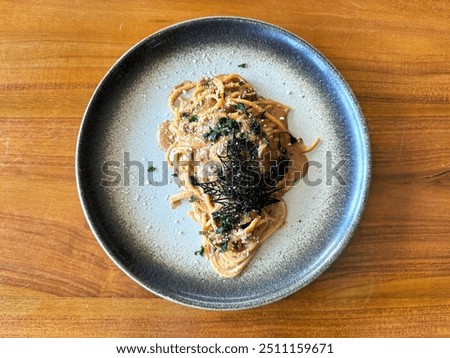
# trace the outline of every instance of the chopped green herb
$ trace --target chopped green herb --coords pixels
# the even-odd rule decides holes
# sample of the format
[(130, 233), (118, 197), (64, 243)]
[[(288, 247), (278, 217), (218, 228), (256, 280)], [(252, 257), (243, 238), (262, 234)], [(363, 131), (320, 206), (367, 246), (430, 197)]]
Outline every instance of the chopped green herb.
[(245, 68), (247, 67), (247, 64), (245, 63), (241, 63), (243, 64), (238, 65), (238, 67)]
[(220, 252), (222, 252), (222, 253), (226, 252), (226, 251), (228, 247), (228, 241), (224, 243), (223, 243), (220, 248)]
[(189, 198), (189, 202), (191, 202), (191, 203), (195, 201), (196, 200), (196, 196), (194, 195), (193, 195)]
[(221, 136), (225, 136), (237, 131), (239, 129), (239, 125), (238, 122), (226, 117), (221, 117), (223, 118), (220, 118), (217, 125), (208, 132), (204, 134), (204, 138), (205, 138), (213, 142), (216, 142)]
[(196, 250), (194, 254), (196, 255), (199, 255), (203, 257), (204, 255), (204, 250), (205, 252), (204, 246), (201, 246), (201, 249), (197, 251)]
[(190, 123), (195, 122), (199, 121), (198, 120), (198, 119), (197, 115), (193, 115), (189, 120)]
[(221, 218), (221, 227), (222, 227), (227, 231), (231, 230), (234, 224), (237, 222), (236, 218), (233, 217), (229, 215), (222, 215)]
[(151, 165), (152, 166), (149, 166), (147, 171), (150, 172), (154, 172), (156, 169), (156, 167), (155, 167)]
[(250, 126), (250, 131), (255, 135), (259, 135), (260, 133), (260, 124), (255, 120), (253, 120)]
[(295, 144), (298, 140), (298, 139), (288, 132), (287, 132), (290, 138), (290, 142), (291, 144)]
[(174, 177), (178, 177), (178, 174), (176, 173), (170, 174)]
[(238, 110), (242, 111), (245, 115), (249, 115), (249, 114), (245, 106), (243, 105), (245, 104), (239, 103), (236, 106), (236, 110)]

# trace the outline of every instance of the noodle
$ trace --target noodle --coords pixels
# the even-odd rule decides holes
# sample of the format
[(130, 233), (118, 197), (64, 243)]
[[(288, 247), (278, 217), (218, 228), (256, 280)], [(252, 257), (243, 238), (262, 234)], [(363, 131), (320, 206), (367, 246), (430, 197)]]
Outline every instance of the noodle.
[(170, 197), (172, 207), (178, 206), (182, 200), (187, 200), (193, 204), (189, 216), (201, 225), (202, 243), (201, 250), (197, 252), (208, 259), (216, 272), (223, 277), (235, 277), (243, 271), (262, 243), (285, 223), (287, 208), (281, 196), (307, 172), (307, 160), (305, 154), (316, 147), (318, 140), (308, 147), (288, 132), (287, 115), (290, 108), (280, 103), (259, 96), (251, 85), (237, 74), (231, 74), (202, 79), (198, 82), (185, 82), (177, 86), (169, 97), (169, 107), (173, 114), (173, 119), (162, 123), (159, 129), (159, 144), (165, 152), (165, 159), (174, 171), (182, 191)]

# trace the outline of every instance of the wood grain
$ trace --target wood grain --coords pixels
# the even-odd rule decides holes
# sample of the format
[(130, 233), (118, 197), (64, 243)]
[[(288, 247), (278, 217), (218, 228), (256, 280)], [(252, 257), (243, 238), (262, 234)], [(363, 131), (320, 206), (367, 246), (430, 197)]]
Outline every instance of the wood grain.
[[(0, 0), (0, 132), (0, 336), (28, 337), (115, 336), (137, 337), (218, 336), (264, 337), (355, 336), (424, 336), (441, 337), (450, 335), (450, 55), (449, 23), (450, 3), (446, 1), (301, 1), (282, 2), (268, 0), (235, 2), (231, 7), (229, 1), (75, 1), (10, 1)], [(368, 203), (361, 223), (348, 248), (329, 270), (309, 286), (288, 298), (268, 306), (237, 313), (203, 311), (174, 304), (152, 295), (127, 278), (106, 256), (91, 233), (81, 210), (75, 183), (74, 154), (81, 118), (94, 89), (111, 65), (131, 46), (149, 34), (179, 21), (209, 15), (231, 15), (251, 17), (276, 24), (304, 38), (330, 59), (348, 81), (360, 103), (369, 126), (373, 155), (373, 179)]]

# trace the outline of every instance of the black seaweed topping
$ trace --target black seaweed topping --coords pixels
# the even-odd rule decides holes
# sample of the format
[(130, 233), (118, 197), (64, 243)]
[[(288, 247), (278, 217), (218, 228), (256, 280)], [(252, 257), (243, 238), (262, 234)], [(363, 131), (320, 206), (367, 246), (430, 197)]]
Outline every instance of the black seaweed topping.
[(210, 196), (213, 203), (218, 203), (222, 205), (221, 209), (213, 213), (213, 220), (221, 227), (215, 232), (219, 234), (228, 232), (238, 224), (242, 216), (252, 212), (260, 213), (262, 208), (280, 201), (271, 196), (276, 190), (277, 183), (284, 177), (288, 168), (288, 158), (284, 155), (271, 162), (269, 170), (263, 173), (260, 168), (258, 157), (258, 152), (256, 144), (246, 138), (239, 137), (233, 132), (232, 139), (227, 142), (226, 156), (220, 158), (223, 167), (216, 180), (202, 183), (194, 176), (190, 176), (190, 181), (193, 186), (200, 186), (206, 194)]

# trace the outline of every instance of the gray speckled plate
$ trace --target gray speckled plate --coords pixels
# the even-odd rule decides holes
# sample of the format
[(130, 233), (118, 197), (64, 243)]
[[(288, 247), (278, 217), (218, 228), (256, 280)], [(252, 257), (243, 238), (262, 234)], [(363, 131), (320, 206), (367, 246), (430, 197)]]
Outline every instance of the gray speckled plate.
[[(363, 116), (349, 87), (333, 66), (311, 46), (291, 33), (266, 23), (243, 18), (211, 17), (176, 24), (143, 40), (126, 53), (109, 71), (96, 90), (84, 115), (78, 141), (76, 170), (79, 193), (87, 219), (100, 244), (115, 263), (134, 280), (152, 292), (173, 301), (194, 307), (229, 310), (255, 307), (281, 299), (305, 286), (320, 275), (339, 255), (350, 239), (360, 218), (367, 194), (370, 174), (370, 146)], [(237, 72), (254, 85), (260, 94), (291, 106), (289, 121), (292, 133), (310, 143), (318, 136), (321, 144), (308, 156), (311, 165), (308, 176), (284, 196), (288, 207), (287, 224), (266, 241), (242, 275), (234, 279), (225, 279), (218, 276), (206, 260), (193, 254), (200, 246), (199, 228), (187, 215), (188, 203), (172, 211), (166, 197), (179, 191), (178, 187), (164, 169), (164, 154), (157, 148), (156, 135), (158, 124), (171, 117), (167, 104), (168, 95), (175, 85), (186, 80), (197, 80), (201, 77)], [(147, 169), (151, 163), (158, 169), (149, 175)], [(243, 63), (248, 65), (244, 68), (237, 66)]]

